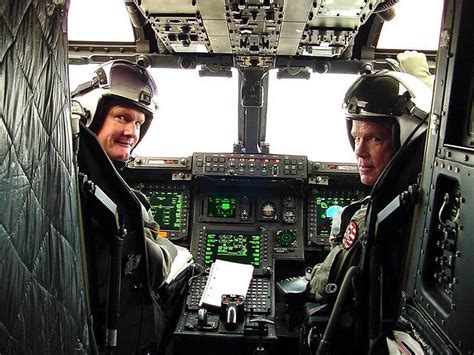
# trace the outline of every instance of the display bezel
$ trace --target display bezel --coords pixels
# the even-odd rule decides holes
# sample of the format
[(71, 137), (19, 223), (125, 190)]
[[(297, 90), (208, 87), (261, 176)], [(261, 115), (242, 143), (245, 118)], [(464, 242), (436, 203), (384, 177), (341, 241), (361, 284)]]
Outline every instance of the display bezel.
[[(182, 220), (183, 202), (184, 196), (182, 191), (151, 190), (146, 191), (146, 195), (151, 206), (152, 213), (155, 220), (160, 226), (160, 230), (174, 232), (181, 230), (183, 222)], [(175, 212), (173, 220), (175, 221), (174, 225), (172, 226), (173, 223), (165, 223), (165, 213), (161, 212), (160, 215), (164, 217), (160, 219), (157, 212), (161, 209), (158, 208), (158, 202), (154, 199), (158, 199), (162, 196), (166, 198), (173, 195), (180, 199), (180, 204), (178, 208), (178, 203), (174, 204), (173, 209)]]
[[(246, 195), (245, 196), (237, 193), (227, 192), (216, 192), (205, 194), (202, 199), (202, 207), (199, 216), (199, 220), (205, 222), (232, 223), (251, 223), (253, 220), (253, 212), (252, 203), (253, 199)], [(209, 209), (209, 200), (210, 196), (230, 196), (235, 197), (235, 215), (231, 217), (210, 216)], [(245, 210), (245, 217), (241, 214)]]
[[(320, 211), (317, 202), (317, 198), (333, 199), (344, 199), (347, 201), (357, 201), (364, 197), (366, 193), (361, 189), (353, 189), (344, 188), (340, 189), (314, 189), (307, 195), (306, 199), (308, 208), (307, 211), (307, 236), (309, 245), (314, 244), (325, 248), (329, 248), (331, 244), (329, 239), (332, 223), (331, 219), (326, 225), (327, 230), (324, 232), (321, 231), (321, 227), (322, 220), (317, 218)], [(342, 206), (348, 205), (346, 204)]]
[(181, 194), (182, 198), (181, 202), (180, 221), (180, 228), (178, 229), (165, 228), (167, 226), (160, 222), (154, 214), (155, 221), (160, 225), (160, 236), (174, 240), (181, 239), (188, 236), (189, 228), (190, 191), (188, 186), (180, 185), (155, 184), (149, 183), (151, 184), (141, 184), (135, 187), (138, 189), (145, 195), (151, 206), (153, 201), (150, 201), (150, 194), (157, 193), (172, 193)]
[[(234, 194), (208, 194), (206, 197), (206, 217), (211, 218), (232, 219), (236, 219), (237, 215), (238, 197)], [(221, 208), (225, 204), (229, 205), (230, 213), (231, 214), (227, 216), (223, 214), (227, 213)]]
[[(316, 227), (316, 234), (321, 237), (328, 237), (330, 236), (332, 221), (332, 217), (327, 216), (327, 211), (332, 207), (339, 206), (341, 209), (349, 204), (358, 200), (358, 196), (348, 196), (350, 195), (337, 196), (339, 195), (333, 196), (330, 195), (326, 196), (322, 194), (313, 197), (314, 200), (316, 217), (315, 223)], [(318, 203), (318, 199), (325, 199), (327, 203), (332, 205), (325, 208)], [(325, 214), (324, 218), (321, 214)]]

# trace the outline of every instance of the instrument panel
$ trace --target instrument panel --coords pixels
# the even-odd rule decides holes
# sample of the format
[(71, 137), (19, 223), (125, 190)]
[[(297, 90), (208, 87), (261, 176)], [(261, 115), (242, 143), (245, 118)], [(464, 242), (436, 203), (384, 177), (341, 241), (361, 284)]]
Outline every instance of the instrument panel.
[[(233, 182), (211, 181), (207, 180), (202, 192), (196, 193), (194, 197), (194, 210), (193, 235), (199, 237), (191, 239), (191, 249), (198, 260), (204, 260), (199, 247), (205, 240), (208, 245), (212, 241), (219, 244), (238, 240), (242, 242), (249, 238), (260, 244), (263, 248), (260, 256), (263, 264), (269, 264), (274, 259), (304, 259), (303, 197), (287, 189), (278, 182), (265, 186), (265, 193), (260, 186), (250, 186), (248, 181)], [(234, 261), (230, 255), (225, 255), (226, 260)], [(245, 190), (245, 192), (233, 192), (236, 185), (240, 191)], [(249, 252), (254, 248), (245, 248)], [(218, 250), (228, 250), (222, 247)], [(239, 259), (236, 255), (234, 259)]]
[[(153, 215), (161, 228), (160, 235), (173, 240), (187, 240), (197, 258), (200, 238), (206, 238), (209, 228), (220, 233), (257, 233), (267, 239), (268, 251), (274, 259), (293, 259), (300, 260), (304, 258), (304, 246), (315, 246), (324, 249), (330, 248), (329, 236), (333, 215), (344, 206), (363, 197), (367, 193), (358, 178), (356, 164), (308, 161), (306, 156), (220, 153), (196, 153), (191, 157), (166, 158), (148, 157), (139, 157), (129, 163), (125, 176), (133, 182), (132, 186), (144, 193), (150, 202)], [(241, 232), (238, 226), (246, 226)]]
[(307, 177), (307, 159), (305, 156), (285, 155), (247, 154), (224, 153), (197, 153), (193, 154), (192, 172), (197, 175), (220, 176), (237, 176), (260, 177), (265, 178), (269, 177), (276, 178), (287, 178), (294, 179), (299, 178), (303, 179)]
[[(145, 194), (150, 202), (152, 212), (156, 221), (161, 227), (160, 235), (189, 248), (200, 271), (190, 283), (184, 309), (175, 333), (175, 343), (188, 346), (194, 342), (196, 335), (205, 336), (211, 347), (218, 345), (220, 337), (231, 335), (239, 337), (255, 336), (264, 329), (262, 339), (273, 344), (277, 336), (275, 281), (281, 279), (281, 270), (294, 268), (296, 273), (312, 258), (307, 256), (316, 251), (323, 256), (330, 248), (329, 236), (332, 218), (336, 212), (348, 204), (363, 197), (365, 193), (359, 180), (355, 164), (344, 164), (307, 161), (306, 156), (217, 153), (195, 153), (192, 157), (172, 158), (139, 158), (130, 163), (125, 172), (125, 177), (131, 185)], [(236, 330), (229, 330), (221, 312), (200, 306), (201, 296), (205, 289), (210, 269), (216, 259), (253, 265), (254, 270), (248, 291), (242, 306), (242, 320)], [(256, 319), (265, 320), (264, 326), (251, 322)]]

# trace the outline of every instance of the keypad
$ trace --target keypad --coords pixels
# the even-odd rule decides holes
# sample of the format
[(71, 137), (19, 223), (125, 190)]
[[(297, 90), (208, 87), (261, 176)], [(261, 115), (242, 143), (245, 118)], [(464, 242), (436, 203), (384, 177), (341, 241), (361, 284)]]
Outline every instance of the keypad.
[[(264, 313), (262, 314), (270, 313), (270, 280), (263, 278), (252, 278), (245, 302), (245, 311), (248, 313)], [(204, 275), (193, 280), (189, 288), (187, 300), (187, 310), (199, 310), (199, 303), (207, 281), (208, 276)]]

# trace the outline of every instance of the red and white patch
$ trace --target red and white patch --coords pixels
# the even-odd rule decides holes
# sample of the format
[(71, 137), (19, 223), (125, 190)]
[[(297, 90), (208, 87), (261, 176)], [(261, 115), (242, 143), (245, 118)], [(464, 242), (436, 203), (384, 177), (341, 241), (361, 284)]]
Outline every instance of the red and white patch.
[(353, 221), (351, 221), (351, 222), (346, 229), (342, 242), (344, 249), (350, 249), (354, 243), (357, 237), (358, 233), (358, 228), (357, 224)]

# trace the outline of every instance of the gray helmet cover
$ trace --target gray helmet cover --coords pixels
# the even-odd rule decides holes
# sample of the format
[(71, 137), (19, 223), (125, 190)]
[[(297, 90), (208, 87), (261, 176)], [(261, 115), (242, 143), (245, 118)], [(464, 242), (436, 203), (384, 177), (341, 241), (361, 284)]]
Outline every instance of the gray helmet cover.
[(129, 105), (141, 111), (145, 114), (145, 120), (140, 129), (140, 135), (137, 145), (145, 135), (158, 108), (157, 89), (154, 79), (145, 68), (131, 62), (124, 60), (115, 60), (105, 63), (95, 70), (92, 80), (78, 86), (72, 93), (72, 109), (74, 114), (75, 108), (79, 108), (84, 124), (94, 132), (97, 133), (101, 126), (107, 107), (114, 103)]

